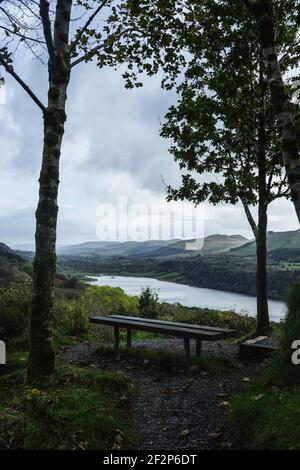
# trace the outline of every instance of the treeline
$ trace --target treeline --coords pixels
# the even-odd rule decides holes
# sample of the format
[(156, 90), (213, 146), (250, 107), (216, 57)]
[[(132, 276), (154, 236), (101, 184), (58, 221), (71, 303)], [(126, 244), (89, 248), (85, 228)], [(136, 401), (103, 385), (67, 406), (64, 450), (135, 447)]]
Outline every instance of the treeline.
[[(125, 275), (145, 276), (187, 284), (199, 287), (210, 288), (252, 295), (256, 295), (256, 267), (255, 258), (224, 255), (206, 257), (176, 258), (159, 260), (154, 258), (126, 258), (122, 257), (102, 258), (94, 256), (80, 257), (64, 257), (59, 259), (59, 269), (66, 272), (85, 272), (94, 274)], [(274, 263), (270, 258), (268, 268), (269, 298), (284, 300), (289, 286), (300, 278), (300, 266), (291, 265), (287, 263)]]

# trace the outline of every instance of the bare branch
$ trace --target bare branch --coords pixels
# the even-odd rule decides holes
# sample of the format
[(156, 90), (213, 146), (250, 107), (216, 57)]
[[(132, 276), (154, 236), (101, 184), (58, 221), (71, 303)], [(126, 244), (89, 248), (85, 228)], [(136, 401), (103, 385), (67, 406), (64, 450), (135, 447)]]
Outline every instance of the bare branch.
[(94, 12), (89, 18), (85, 24), (81, 29), (79, 33), (76, 38), (72, 44), (70, 48), (70, 52), (73, 52), (83, 35), (86, 31), (92, 22), (102, 9), (108, 4), (110, 0), (103, 0), (102, 2)]
[(15, 71), (14, 73), (13, 67), (6, 62), (4, 58), (0, 55), (0, 63), (5, 69), (20, 85), (27, 93), (42, 111), (43, 113), (46, 112), (46, 108), (43, 104), (37, 97), (30, 88), (20, 77)]
[(31, 37), (25, 35), (16, 31), (11, 30), (8, 28), (4, 26), (0, 26), (0, 30), (1, 29), (5, 31), (10, 34), (12, 34), (21, 38), (25, 40), (36, 42), (41, 44), (45, 44), (45, 41)]
[(53, 42), (51, 27), (51, 24), (49, 14), (49, 2), (46, 0), (40, 0), (40, 13), (42, 21), (44, 34), (45, 39), (50, 59), (53, 62), (55, 58), (55, 52)]

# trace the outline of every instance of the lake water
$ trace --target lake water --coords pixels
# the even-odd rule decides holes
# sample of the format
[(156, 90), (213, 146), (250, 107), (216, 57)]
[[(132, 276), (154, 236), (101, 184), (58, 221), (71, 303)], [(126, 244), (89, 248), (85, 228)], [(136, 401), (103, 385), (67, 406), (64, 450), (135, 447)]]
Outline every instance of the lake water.
[[(95, 277), (95, 280), (90, 284), (99, 285), (105, 285), (122, 288), (124, 292), (130, 295), (139, 295), (144, 287), (149, 287), (158, 294), (160, 300), (170, 303), (179, 303), (188, 307), (195, 307), (225, 310), (231, 309), (237, 312), (246, 312), (252, 316), (256, 316), (256, 298), (251, 296), (212, 289), (193, 287), (186, 285), (163, 281), (151, 278), (116, 276), (103, 276)], [(270, 300), (269, 304), (270, 318), (274, 321), (278, 321), (284, 316), (285, 302)]]

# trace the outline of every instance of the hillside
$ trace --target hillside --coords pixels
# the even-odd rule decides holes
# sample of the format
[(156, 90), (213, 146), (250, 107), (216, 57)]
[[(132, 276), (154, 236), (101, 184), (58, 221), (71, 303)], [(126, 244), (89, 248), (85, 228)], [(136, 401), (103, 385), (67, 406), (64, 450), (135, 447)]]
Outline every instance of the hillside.
[(58, 254), (65, 256), (88, 256), (92, 254), (103, 257), (121, 256), (136, 257), (149, 257), (163, 257), (186, 256), (201, 254), (215, 254), (227, 252), (234, 247), (238, 247), (248, 242), (249, 240), (239, 235), (230, 236), (224, 235), (212, 235), (202, 239), (197, 240), (198, 244), (201, 248), (196, 250), (190, 247), (186, 247), (187, 243), (194, 245), (195, 240), (152, 240), (140, 242), (131, 241), (127, 242), (114, 242), (110, 241), (88, 242), (76, 245), (62, 247), (58, 249)]
[(249, 240), (242, 236), (238, 235), (229, 236), (227, 235), (217, 235), (209, 235), (203, 239), (198, 239), (196, 244), (194, 240), (181, 240), (171, 244), (166, 247), (161, 248), (152, 254), (152, 256), (168, 257), (179, 256), (211, 255), (225, 253), (235, 247), (239, 247), (249, 242)]
[(25, 260), (4, 243), (0, 243), (0, 285), (5, 285), (12, 281), (17, 280), (23, 279), (29, 276), (24, 272)]
[[(300, 229), (295, 231), (275, 232), (268, 232), (267, 240), (268, 248), (268, 252), (271, 257), (280, 257), (281, 253), (284, 257), (288, 257), (288, 255), (295, 257), (300, 255)], [(240, 256), (250, 256), (252, 257), (256, 255), (256, 244), (254, 240), (241, 246), (232, 248), (231, 252)]]
[(134, 241), (121, 242), (113, 241), (97, 241), (87, 242), (80, 244), (61, 247), (57, 250), (59, 255), (87, 255), (95, 253), (100, 256), (106, 257), (117, 256), (135, 256), (151, 254), (157, 250), (178, 241), (179, 240), (151, 240), (149, 241), (140, 242)]

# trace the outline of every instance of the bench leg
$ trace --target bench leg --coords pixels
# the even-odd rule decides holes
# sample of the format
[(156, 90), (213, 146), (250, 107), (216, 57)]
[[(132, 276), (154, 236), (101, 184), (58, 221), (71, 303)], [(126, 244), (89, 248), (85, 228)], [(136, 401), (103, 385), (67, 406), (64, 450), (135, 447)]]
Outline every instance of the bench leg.
[(132, 344), (132, 331), (129, 327), (127, 330), (127, 347), (128, 349), (131, 348)]
[(115, 350), (118, 351), (119, 349), (119, 342), (120, 336), (119, 331), (119, 327), (114, 327), (114, 334), (115, 346)]
[(201, 348), (202, 344), (201, 340), (196, 340), (196, 356), (199, 357), (201, 356)]
[(190, 357), (190, 339), (188, 338), (184, 338), (184, 347), (186, 354), (187, 357)]

